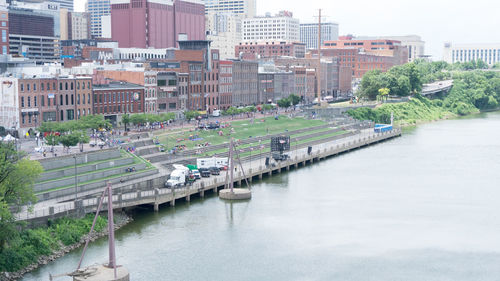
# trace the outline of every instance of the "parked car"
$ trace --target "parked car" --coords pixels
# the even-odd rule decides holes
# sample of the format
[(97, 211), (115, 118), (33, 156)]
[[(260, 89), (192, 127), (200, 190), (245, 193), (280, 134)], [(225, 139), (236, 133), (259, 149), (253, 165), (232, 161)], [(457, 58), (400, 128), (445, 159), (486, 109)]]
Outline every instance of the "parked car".
[(209, 167), (209, 171), (211, 175), (220, 175), (220, 169), (216, 167), (211, 167), (210, 169)]
[(197, 179), (201, 179), (201, 175), (199, 171), (200, 170), (192, 170), (191, 173), (195, 178), (197, 181)]
[(211, 172), (207, 170), (204, 170), (200, 172), (201, 177), (210, 177), (211, 173)]

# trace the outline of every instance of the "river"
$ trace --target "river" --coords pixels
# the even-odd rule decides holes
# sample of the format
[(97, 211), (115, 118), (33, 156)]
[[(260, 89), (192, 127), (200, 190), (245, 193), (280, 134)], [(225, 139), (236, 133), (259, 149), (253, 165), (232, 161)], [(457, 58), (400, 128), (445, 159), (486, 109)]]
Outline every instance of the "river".
[[(175, 208), (162, 206), (159, 213), (153, 213), (152, 208), (137, 210), (134, 214), (135, 221), (116, 232), (116, 247), (118, 263), (127, 267), (131, 274), (131, 280), (206, 280), (406, 280), (500, 280), (500, 113), (496, 112), (426, 124), (406, 130), (402, 137), (326, 160), (313, 165), (266, 179), (253, 185), (253, 198), (248, 202), (226, 203), (213, 196), (184, 203), (178, 202)], [(81, 253), (80, 249), (25, 276), (24, 280), (48, 280), (49, 272), (55, 274), (70, 271), (75, 268)], [(101, 239), (90, 245), (85, 260), (86, 264), (107, 261), (107, 239)]]

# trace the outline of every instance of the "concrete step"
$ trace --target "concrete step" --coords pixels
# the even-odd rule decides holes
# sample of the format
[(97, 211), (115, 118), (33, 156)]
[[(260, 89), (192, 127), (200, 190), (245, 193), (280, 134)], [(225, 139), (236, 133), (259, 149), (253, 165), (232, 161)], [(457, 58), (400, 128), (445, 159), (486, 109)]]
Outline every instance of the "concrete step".
[[(99, 193), (102, 192), (102, 188), (106, 186), (108, 181), (114, 185), (122, 184), (130, 182), (138, 181), (142, 181), (146, 179), (151, 176), (158, 174), (158, 169), (149, 169), (147, 170), (143, 170), (132, 173), (119, 174), (114, 177), (90, 183), (83, 183), (78, 185), (78, 191), (81, 195), (90, 191), (95, 190), (95, 193)], [(70, 187), (58, 190), (44, 192), (36, 195), (39, 201), (53, 200), (59, 198), (63, 198), (60, 200), (68, 200), (68, 196), (74, 199), (75, 191), (75, 186)], [(89, 193), (93, 194), (92, 192)]]
[[(77, 173), (80, 174), (86, 173), (103, 169), (111, 168), (117, 166), (121, 166), (134, 163), (134, 159), (130, 157), (128, 158), (120, 158), (112, 159), (108, 161), (95, 164), (91, 164), (83, 166), (77, 166)], [(63, 178), (69, 176), (74, 176), (75, 172), (75, 167), (70, 165), (65, 169), (54, 171), (50, 171), (42, 173), (37, 181), (41, 182), (58, 179), (59, 178)]]
[[(82, 183), (97, 180), (104, 178), (121, 174), (127, 173), (126, 169), (128, 168), (135, 167), (136, 171), (138, 171), (146, 169), (146, 163), (140, 163), (138, 164), (129, 164), (118, 167), (112, 169), (104, 170), (99, 170), (89, 173), (80, 175), (79, 173), (77, 176), (77, 182)], [(43, 182), (35, 184), (33, 188), (34, 192), (37, 193), (44, 192), (53, 189), (66, 186), (74, 185), (75, 181), (74, 177), (70, 176), (71, 177), (67, 177), (50, 181)]]

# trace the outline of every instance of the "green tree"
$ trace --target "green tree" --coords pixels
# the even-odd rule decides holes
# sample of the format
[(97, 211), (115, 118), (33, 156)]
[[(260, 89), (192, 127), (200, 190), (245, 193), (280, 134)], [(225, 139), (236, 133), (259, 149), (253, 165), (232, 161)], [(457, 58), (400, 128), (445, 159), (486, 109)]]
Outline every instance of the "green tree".
[(277, 101), (278, 106), (282, 108), (286, 108), (290, 106), (291, 102), (289, 98), (284, 98)]
[(126, 132), (127, 130), (127, 126), (131, 123), (130, 116), (129, 114), (123, 114), (122, 117), (122, 121), (121, 121), (124, 126), (125, 130)]
[(387, 100), (388, 97), (390, 92), (390, 89), (386, 88), (382, 88), (378, 90), (379, 94), (377, 97), (380, 101)]
[(80, 143), (81, 139), (82, 139), (81, 135), (77, 132), (73, 132), (73, 133), (60, 136), (59, 140), (62, 145), (67, 149), (69, 150), (70, 147), (75, 146)]
[(288, 97), (290, 100), (291, 104), (295, 106), (295, 105), (299, 104), (301, 99), (298, 95), (292, 94)]
[(373, 71), (368, 71), (363, 77), (361, 83), (361, 96), (368, 98), (370, 100), (375, 100), (378, 94), (378, 90), (385, 87), (381, 78), (381, 71), (377, 70), (371, 70)]
[(200, 117), (200, 113), (197, 111), (187, 111), (185, 112), (184, 113), (185, 119), (189, 121), (189, 120), (194, 119), (196, 119), (199, 115)]
[(31, 202), (36, 202), (36, 197), (33, 192), (32, 188), (35, 181), (43, 170), (39, 162), (26, 159), (23, 153), (16, 151), (14, 144), (8, 143), (0, 143), (0, 253), (4, 250), (8, 243), (9, 239), (17, 234), (15, 219), (11, 212), (11, 209), (18, 211), (21, 206)]

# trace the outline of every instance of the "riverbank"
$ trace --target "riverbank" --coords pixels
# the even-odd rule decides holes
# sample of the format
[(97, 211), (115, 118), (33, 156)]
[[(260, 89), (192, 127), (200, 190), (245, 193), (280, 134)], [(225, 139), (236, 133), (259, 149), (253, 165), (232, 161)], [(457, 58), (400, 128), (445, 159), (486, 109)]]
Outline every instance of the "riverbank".
[[(84, 245), (91, 227), (95, 215), (89, 214), (83, 218), (79, 219), (64, 218), (54, 221), (47, 227), (23, 230), (10, 246), (0, 253), (0, 269), (4, 272), (0, 272), (0, 281), (11, 281), (20, 279), (23, 275), (43, 265), (45, 265)], [(107, 224), (107, 219), (100, 215), (95, 226), (95, 230), (90, 236), (90, 242), (97, 239), (108, 235)], [(114, 215), (115, 221), (115, 231), (132, 221), (132, 218), (124, 213), (117, 213)]]

